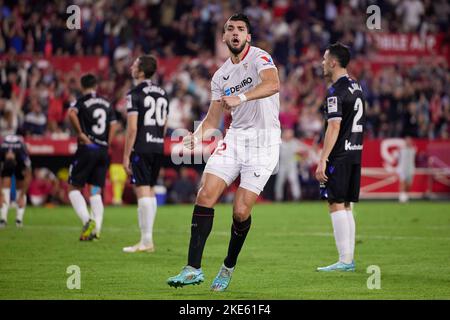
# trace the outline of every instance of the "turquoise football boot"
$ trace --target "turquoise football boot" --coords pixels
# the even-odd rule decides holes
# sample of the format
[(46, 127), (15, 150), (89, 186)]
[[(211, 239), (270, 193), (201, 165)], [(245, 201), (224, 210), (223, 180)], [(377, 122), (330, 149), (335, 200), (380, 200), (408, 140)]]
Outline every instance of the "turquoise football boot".
[(233, 268), (228, 268), (224, 265), (222, 265), (217, 275), (214, 279), (211, 286), (211, 290), (214, 291), (219, 291), (217, 292), (223, 291), (228, 287), (231, 280), (231, 277), (234, 270), (234, 266)]
[(203, 282), (204, 280), (204, 276), (202, 271), (201, 268), (197, 269), (193, 267), (189, 266), (185, 266), (179, 274), (175, 276), (171, 277), (167, 280), (167, 284), (172, 287), (182, 287), (188, 285), (197, 285)]
[(342, 262), (338, 262), (334, 264), (325, 267), (321, 267), (317, 268), (317, 271), (324, 272), (354, 272), (355, 270), (355, 264), (353, 260), (350, 264), (347, 264)]

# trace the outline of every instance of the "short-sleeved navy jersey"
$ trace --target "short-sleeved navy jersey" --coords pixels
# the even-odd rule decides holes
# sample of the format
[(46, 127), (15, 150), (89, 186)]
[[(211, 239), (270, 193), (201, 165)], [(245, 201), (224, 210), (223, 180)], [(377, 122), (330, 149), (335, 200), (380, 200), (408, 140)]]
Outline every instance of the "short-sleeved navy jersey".
[(26, 167), (31, 167), (31, 163), (28, 152), (26, 146), (22, 137), (17, 135), (8, 135), (2, 139), (0, 146), (0, 162), (4, 163), (7, 152), (14, 152), (16, 161)]
[(138, 126), (135, 144), (132, 150), (139, 153), (163, 153), (164, 139), (164, 131), (169, 111), (169, 101), (166, 92), (158, 86), (152, 84), (149, 80), (145, 80), (130, 91), (127, 96), (127, 110), (128, 114), (138, 114)]
[(116, 121), (115, 113), (110, 103), (105, 99), (94, 94), (90, 93), (78, 99), (71, 107), (77, 111), (78, 116), (82, 132), (87, 135), (92, 142), (107, 147), (108, 143), (110, 124)]
[(328, 90), (324, 106), (324, 111), (326, 123), (325, 127), (325, 131), (329, 121), (341, 120), (341, 124), (339, 134), (336, 143), (329, 156), (329, 160), (336, 162), (344, 161), (350, 163), (361, 163), (361, 157), (363, 146), (363, 137), (365, 122), (365, 103), (361, 87), (356, 81), (345, 75), (338, 79)]

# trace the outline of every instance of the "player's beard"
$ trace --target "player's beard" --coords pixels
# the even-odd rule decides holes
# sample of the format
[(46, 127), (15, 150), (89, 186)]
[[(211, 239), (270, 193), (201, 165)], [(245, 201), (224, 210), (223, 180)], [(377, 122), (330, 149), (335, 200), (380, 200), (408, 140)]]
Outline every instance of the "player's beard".
[(131, 73), (131, 74), (133, 81), (136, 81), (138, 78), (138, 72), (137, 72), (133, 70)]
[(236, 48), (232, 46), (231, 41), (226, 43), (229, 49), (232, 53), (232, 54), (237, 56), (237, 55), (241, 53), (245, 47), (245, 46), (247, 42), (248, 41), (244, 41), (242, 45), (241, 46)]
[(323, 69), (323, 73), (324, 79), (327, 79), (325, 80), (330, 81), (332, 77), (332, 75), (330, 71), (325, 69)]

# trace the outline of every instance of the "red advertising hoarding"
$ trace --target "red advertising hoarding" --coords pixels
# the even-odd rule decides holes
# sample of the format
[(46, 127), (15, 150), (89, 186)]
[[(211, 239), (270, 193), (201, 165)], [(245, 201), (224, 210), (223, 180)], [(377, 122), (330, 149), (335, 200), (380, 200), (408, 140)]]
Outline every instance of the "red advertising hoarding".
[[(404, 143), (404, 139), (393, 138), (385, 139), (366, 140), (364, 144), (362, 169), (361, 198), (396, 198), (399, 189), (398, 178), (396, 172), (399, 150)], [(450, 140), (435, 140), (415, 139), (414, 143), (416, 148), (416, 169), (412, 187), (412, 197), (422, 198), (427, 197), (450, 197), (450, 148)], [(25, 140), (29, 151), (32, 156), (70, 156), (75, 153), (77, 145), (74, 138), (59, 140), (40, 138), (26, 138)], [(183, 147), (181, 141), (172, 141), (167, 137), (164, 151), (166, 155), (173, 155), (172, 159), (176, 165), (192, 160), (190, 156), (183, 155)], [(197, 161), (205, 161), (216, 145), (216, 140), (211, 143), (204, 142), (203, 148), (198, 148), (195, 153)]]

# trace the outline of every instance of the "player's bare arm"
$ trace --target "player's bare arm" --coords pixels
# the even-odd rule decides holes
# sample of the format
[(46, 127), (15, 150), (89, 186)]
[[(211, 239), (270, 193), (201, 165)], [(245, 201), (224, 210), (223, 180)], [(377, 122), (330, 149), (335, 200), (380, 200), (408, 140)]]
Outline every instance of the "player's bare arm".
[(70, 108), (68, 112), (68, 116), (71, 123), (78, 137), (80, 143), (83, 144), (91, 144), (92, 142), (82, 130), (81, 127), (77, 113), (74, 109)]
[(118, 125), (117, 121), (114, 121), (110, 123), (109, 133), (108, 138), (108, 145), (110, 146), (116, 135), (118, 129)]
[(218, 129), (219, 125), (223, 112), (222, 103), (221, 99), (216, 101), (212, 100), (208, 112), (205, 118), (192, 135), (191, 133), (183, 138), (183, 143), (187, 148), (192, 149), (194, 148), (196, 141), (201, 141), (204, 139), (208, 139), (211, 135), (213, 129)]
[(331, 152), (337, 140), (339, 133), (341, 122), (341, 120), (332, 120), (328, 122), (328, 126), (325, 134), (323, 150), (322, 151), (315, 175), (317, 180), (320, 182), (327, 182), (328, 178), (325, 173), (326, 163)]
[(135, 143), (137, 132), (137, 127), (138, 115), (136, 114), (129, 114), (127, 117), (127, 124), (126, 133), (125, 146), (123, 160), (123, 164), (124, 168), (129, 175), (131, 175), (132, 174), (130, 166), (130, 157), (132, 149)]
[(224, 108), (228, 110), (232, 108), (240, 105), (241, 103), (246, 101), (260, 99), (268, 97), (279, 92), (280, 86), (277, 68), (271, 68), (269, 69), (262, 70), (259, 74), (261, 81), (261, 83), (251, 90), (245, 93), (245, 97), (235, 96), (226, 96), (222, 97), (222, 101)]

